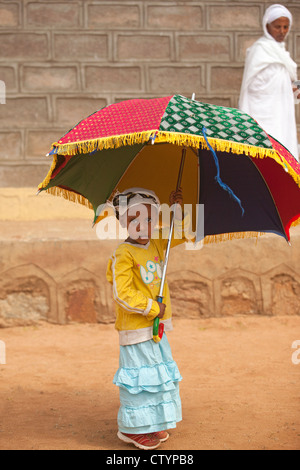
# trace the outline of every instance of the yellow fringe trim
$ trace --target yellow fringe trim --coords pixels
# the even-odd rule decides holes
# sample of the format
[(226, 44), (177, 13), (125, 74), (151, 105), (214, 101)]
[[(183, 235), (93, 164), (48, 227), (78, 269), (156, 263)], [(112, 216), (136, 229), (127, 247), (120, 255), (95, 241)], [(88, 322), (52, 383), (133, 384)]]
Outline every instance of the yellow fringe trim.
[(52, 174), (56, 166), (57, 162), (57, 155), (54, 155), (53, 158), (52, 164), (46, 177), (42, 183), (38, 186), (38, 189), (44, 189), (49, 183), (51, 179)]
[(157, 130), (148, 131), (137, 133), (127, 134), (84, 141), (74, 142), (63, 144), (56, 143), (52, 144), (52, 149), (57, 148), (59, 154), (64, 155), (76, 155), (82, 153), (90, 153), (96, 150), (110, 149), (114, 148), (118, 148), (122, 146), (131, 145), (148, 142), (151, 137), (155, 136)]
[(63, 197), (63, 198), (72, 202), (79, 203), (93, 210), (93, 207), (91, 203), (84, 197), (83, 196), (72, 191), (57, 187), (53, 187), (46, 190), (46, 193), (56, 196), (58, 196)]
[[(203, 136), (189, 134), (169, 132), (163, 132), (154, 130), (144, 132), (120, 135), (116, 136), (86, 141), (75, 142), (64, 144), (54, 143), (51, 148), (57, 148), (57, 153), (64, 155), (74, 155), (88, 153), (98, 150), (117, 148), (122, 146), (131, 145), (149, 142), (150, 138), (155, 138), (155, 143), (160, 143), (164, 142), (182, 146), (188, 146), (196, 148), (203, 148), (208, 149), (207, 145)], [(287, 172), (292, 176), (297, 185), (300, 187), (300, 177), (290, 165), (280, 157), (280, 155), (273, 149), (267, 149), (255, 146), (219, 139), (207, 138), (214, 151), (230, 152), (236, 154), (245, 154), (255, 158), (271, 158), (277, 162)], [(40, 188), (46, 187), (49, 182), (51, 176), (50, 172), (56, 165), (52, 164), (50, 171), (45, 180), (40, 186)]]
[[(210, 244), (223, 242), (240, 239), (254, 238), (258, 241), (259, 238), (266, 235), (266, 233), (264, 232), (235, 232), (231, 233), (227, 233), (214, 235), (210, 235), (205, 237), (203, 243), (206, 244)], [(293, 228), (299, 225), (300, 225), (300, 216), (299, 219), (295, 221), (291, 224), (291, 228)]]
[[(63, 155), (74, 155), (87, 153), (88, 154), (96, 150), (110, 149), (117, 148), (124, 146), (150, 142), (150, 138), (155, 138), (155, 143), (170, 143), (176, 145), (208, 149), (206, 142), (203, 136), (188, 134), (151, 130), (151, 131), (129, 134), (65, 144), (53, 143), (52, 148), (57, 148), (57, 153)], [(277, 162), (294, 180), (300, 188), (300, 177), (290, 165), (280, 157), (280, 155), (273, 149), (266, 149), (259, 147), (229, 141), (220, 139), (208, 138), (209, 143), (215, 151), (218, 151), (237, 154), (245, 154), (255, 158), (271, 158)], [(62, 188), (54, 187), (47, 190), (50, 194), (63, 197), (68, 200), (84, 205), (92, 209), (92, 205), (87, 199), (80, 195)], [(208, 236), (205, 243), (212, 243), (218, 241), (223, 241), (240, 238), (258, 237), (258, 234), (248, 232), (237, 234), (226, 234), (218, 235), (212, 239)], [(58, 159), (57, 154), (54, 154), (52, 163), (48, 173), (44, 181), (37, 187), (41, 190), (47, 187), (51, 179), (52, 174), (55, 169)], [(292, 224), (292, 227), (300, 224), (300, 218)]]
[(298, 219), (291, 224), (291, 228), (295, 227), (299, 225), (300, 225), (300, 216)]
[(265, 233), (261, 232), (237, 232), (233, 233), (228, 233), (213, 235), (206, 236), (204, 239), (204, 244), (208, 244), (217, 243), (234, 240), (237, 239), (256, 238), (258, 241), (258, 238), (265, 235)]
[[(245, 154), (255, 158), (271, 158), (277, 162), (294, 180), (300, 188), (300, 175), (296, 173), (294, 169), (284, 160), (280, 156), (274, 149), (268, 149), (234, 142), (220, 139), (208, 138), (208, 140), (213, 149), (218, 152), (218, 151), (237, 154)], [(158, 132), (155, 142), (167, 142), (177, 144), (175, 145), (189, 146), (208, 150), (204, 137), (187, 134), (172, 133), (162, 132)]]

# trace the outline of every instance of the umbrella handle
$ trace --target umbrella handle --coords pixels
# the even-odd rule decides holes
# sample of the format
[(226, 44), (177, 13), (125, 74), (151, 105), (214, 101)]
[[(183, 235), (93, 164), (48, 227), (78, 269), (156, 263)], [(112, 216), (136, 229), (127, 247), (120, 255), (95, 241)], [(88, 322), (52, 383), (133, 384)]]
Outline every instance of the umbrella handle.
[[(153, 328), (153, 340), (157, 343), (159, 343), (161, 340), (163, 336), (164, 332), (164, 324), (159, 322), (159, 318), (157, 316), (154, 321)], [(157, 302), (162, 303), (163, 301), (163, 297), (158, 296), (157, 298)]]
[[(174, 228), (175, 215), (175, 211), (172, 212), (170, 231), (167, 246), (164, 266), (162, 276), (159, 294), (157, 298), (157, 302), (162, 303), (163, 301), (163, 292), (166, 278), (166, 274), (169, 256), (171, 244)], [(164, 330), (164, 324), (159, 322), (159, 318), (157, 316), (154, 321), (153, 328), (153, 339), (156, 343), (160, 342), (163, 336)], [(181, 184), (184, 167), (185, 163), (186, 153), (186, 148), (182, 148), (182, 154), (177, 184), (177, 190), (180, 188)]]

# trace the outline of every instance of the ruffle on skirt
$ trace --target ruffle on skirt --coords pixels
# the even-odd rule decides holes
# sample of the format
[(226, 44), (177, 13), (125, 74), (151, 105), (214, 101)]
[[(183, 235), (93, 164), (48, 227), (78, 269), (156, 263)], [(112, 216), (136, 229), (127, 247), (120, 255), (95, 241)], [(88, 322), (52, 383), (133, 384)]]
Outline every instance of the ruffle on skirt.
[(156, 343), (152, 340), (134, 345), (120, 346), (120, 366), (114, 377), (114, 383), (119, 387), (121, 404), (118, 415), (119, 431), (126, 433), (146, 433), (169, 429), (176, 427), (176, 423), (182, 419), (181, 412), (181, 402), (179, 394), (179, 383), (182, 379), (177, 366), (172, 357), (171, 349), (165, 334), (161, 342)]
[(163, 363), (152, 366), (144, 366), (139, 369), (137, 368), (123, 368), (119, 369), (114, 378), (114, 383), (119, 387), (127, 389), (130, 394), (138, 394), (144, 391), (155, 393), (162, 391), (169, 391), (175, 389), (174, 382), (181, 381), (181, 376), (175, 361), (164, 364)]

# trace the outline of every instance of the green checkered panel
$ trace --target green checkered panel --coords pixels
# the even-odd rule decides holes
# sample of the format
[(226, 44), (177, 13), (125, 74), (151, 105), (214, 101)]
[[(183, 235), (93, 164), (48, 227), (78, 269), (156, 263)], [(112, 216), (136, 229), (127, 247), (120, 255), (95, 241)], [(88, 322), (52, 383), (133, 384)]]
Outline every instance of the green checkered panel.
[(179, 95), (175, 95), (171, 99), (162, 119), (159, 130), (165, 132), (189, 134), (202, 136), (203, 125), (206, 129), (208, 138), (226, 140), (242, 144), (256, 146), (266, 148), (273, 148), (266, 134), (258, 124), (248, 115), (236, 109), (216, 106), (191, 100)]

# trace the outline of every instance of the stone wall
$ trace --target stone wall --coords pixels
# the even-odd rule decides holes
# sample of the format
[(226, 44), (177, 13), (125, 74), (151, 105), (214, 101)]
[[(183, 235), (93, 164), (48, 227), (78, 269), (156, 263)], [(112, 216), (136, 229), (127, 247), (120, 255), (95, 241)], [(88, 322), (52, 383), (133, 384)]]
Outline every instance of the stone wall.
[[(178, 1), (166, 0), (114, 0), (110, 1), (78, 0), (0, 0), (0, 300), (0, 326), (32, 324), (42, 320), (63, 324), (75, 321), (112, 322), (114, 318), (111, 290), (105, 279), (106, 263), (114, 247), (113, 243), (101, 243), (91, 230), (92, 215), (87, 209), (45, 194), (35, 199), (35, 189), (45, 176), (50, 164), (45, 155), (49, 150), (50, 145), (80, 120), (104, 106), (121, 100), (140, 97), (149, 98), (178, 93), (216, 104), (237, 107), (243, 70), (245, 51), (261, 34), (261, 22), (264, 10), (272, 2), (243, 0)], [(294, 230), (291, 248), (280, 237), (266, 236), (257, 241), (243, 240), (205, 247), (198, 252), (186, 252), (179, 248), (172, 253), (168, 274), (175, 316), (194, 318), (234, 315), (299, 315), (300, 277), (300, 228)], [(295, 26), (288, 40), (288, 48), (293, 58), (300, 63), (300, 0), (282, 1), (294, 15)], [(6, 104), (2, 104), (5, 85)], [(297, 118), (300, 127), (300, 105)]]
[[(15, 325), (31, 325), (41, 321), (63, 324), (75, 322), (110, 323), (115, 321), (115, 310), (112, 298), (112, 289), (106, 278), (107, 262), (119, 242), (98, 240), (88, 221), (51, 221), (23, 223), (2, 222), (0, 242), (0, 328)], [(292, 229), (292, 247), (283, 238), (273, 235), (266, 235), (256, 239), (237, 240), (204, 246), (200, 251), (188, 251), (181, 247), (172, 249), (168, 271), (168, 279), (172, 299), (174, 316), (189, 319), (216, 317), (266, 315), (270, 316), (285, 315), (300, 315), (300, 271), (299, 267), (300, 251), (300, 227)]]
[[(191, 96), (194, 91), (197, 99), (221, 105), (237, 106), (243, 70), (245, 51), (261, 34), (261, 22), (264, 10), (272, 2), (243, 0), (195, 1), (115, 0), (111, 1), (77, 0), (72, 1), (26, 0), (0, 0), (0, 80), (6, 85), (6, 105), (0, 105), (0, 187), (38, 186), (50, 164), (44, 157), (50, 145), (80, 120), (104, 106), (120, 100), (135, 97), (155, 97), (178, 93)], [(296, 61), (300, 61), (300, 9), (299, 0), (282, 1), (294, 15), (294, 27), (288, 41), (288, 48)], [(300, 112), (298, 108), (298, 122), (300, 125)]]

